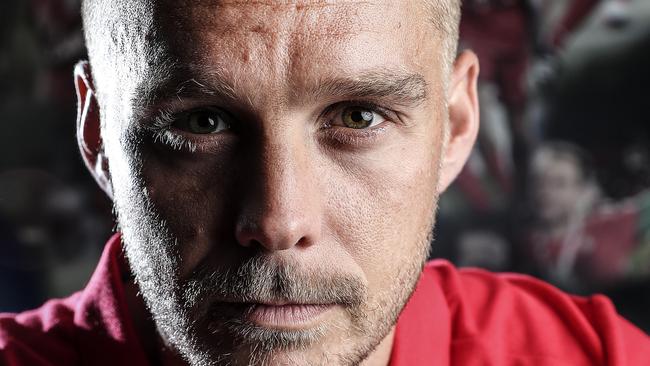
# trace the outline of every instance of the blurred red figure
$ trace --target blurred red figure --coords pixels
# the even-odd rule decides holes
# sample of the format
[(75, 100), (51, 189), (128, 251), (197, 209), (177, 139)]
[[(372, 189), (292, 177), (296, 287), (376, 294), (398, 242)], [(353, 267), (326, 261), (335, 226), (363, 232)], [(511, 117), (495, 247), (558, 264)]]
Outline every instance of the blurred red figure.
[(644, 225), (649, 214), (647, 193), (616, 203), (609, 202), (601, 195), (590, 160), (582, 150), (568, 143), (549, 142), (539, 148), (533, 156), (531, 167), (532, 204), (531, 210), (535, 215), (535, 225), (529, 239), (531, 247), (529, 253), (539, 271), (550, 280), (567, 288), (578, 291), (596, 287), (605, 288), (627, 279), (646, 275), (650, 272), (647, 257), (644, 253), (647, 246), (648, 232)]

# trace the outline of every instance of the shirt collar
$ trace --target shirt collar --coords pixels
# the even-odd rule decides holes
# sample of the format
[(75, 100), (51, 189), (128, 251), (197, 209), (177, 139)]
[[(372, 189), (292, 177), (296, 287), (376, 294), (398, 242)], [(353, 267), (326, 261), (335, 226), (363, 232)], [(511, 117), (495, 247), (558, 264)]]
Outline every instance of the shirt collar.
[(120, 235), (115, 233), (107, 243), (96, 268), (88, 284), (81, 293), (75, 309), (74, 323), (81, 332), (77, 340), (84, 364), (104, 365), (127, 364), (147, 365), (148, 363), (143, 349), (135, 331), (125, 296), (124, 285), (122, 276), (124, 263)]

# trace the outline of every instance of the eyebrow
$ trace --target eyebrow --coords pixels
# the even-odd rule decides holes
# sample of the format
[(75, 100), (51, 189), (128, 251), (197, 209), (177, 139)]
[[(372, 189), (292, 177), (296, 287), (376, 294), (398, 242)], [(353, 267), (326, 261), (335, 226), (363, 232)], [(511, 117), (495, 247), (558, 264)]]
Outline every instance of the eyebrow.
[(411, 105), (415, 105), (425, 100), (427, 96), (427, 83), (422, 75), (415, 73), (394, 72), (380, 71), (381, 72), (374, 71), (361, 74), (352, 78), (336, 78), (321, 80), (309, 93), (313, 98), (318, 99), (325, 97), (338, 96), (355, 99), (356, 98), (390, 98), (397, 102)]
[[(319, 100), (327, 98), (372, 99), (389, 99), (396, 103), (416, 106), (427, 98), (427, 83), (422, 75), (415, 73), (382, 70), (365, 72), (352, 76), (322, 78), (306, 88), (305, 92), (293, 96), (305, 100)], [(176, 69), (174, 73), (168, 73), (166, 77), (152, 78), (150, 82), (140, 85), (136, 104), (144, 109), (160, 102), (174, 98), (198, 98), (222, 99), (234, 101), (243, 97), (237, 95), (234, 85), (227, 82), (225, 78), (218, 72), (200, 75), (188, 70)]]
[(235, 100), (237, 98), (234, 86), (224, 80), (220, 72), (202, 73), (198, 74), (190, 70), (183, 68), (176, 68), (165, 73), (157, 77), (150, 77), (148, 81), (138, 86), (135, 94), (136, 98), (134, 104), (142, 109), (146, 109), (160, 103), (175, 98), (179, 99), (186, 98), (205, 97)]

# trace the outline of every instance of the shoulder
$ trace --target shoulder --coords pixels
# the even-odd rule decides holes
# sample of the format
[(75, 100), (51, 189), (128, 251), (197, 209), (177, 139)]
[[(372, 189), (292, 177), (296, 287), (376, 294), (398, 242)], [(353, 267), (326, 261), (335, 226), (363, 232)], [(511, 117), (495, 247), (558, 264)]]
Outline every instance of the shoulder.
[(650, 365), (650, 338), (618, 315), (611, 301), (602, 295), (583, 297), (569, 295), (542, 281), (520, 274), (496, 274), (480, 269), (457, 269), (447, 261), (432, 261), (425, 266), (424, 275), (430, 276), (443, 292), (452, 316), (452, 349), (460, 358), (483, 353), (499, 364), (534, 364), (551, 362), (560, 365), (590, 365), (595, 364), (618, 365)]
[(0, 314), (0, 364), (9, 366), (18, 365), (38, 365), (63, 364), (72, 365), (77, 363), (76, 346), (74, 327), (74, 306), (78, 293), (69, 298), (61, 300), (51, 300), (47, 302), (40, 308), (17, 314)]
[(121, 269), (121, 242), (117, 233), (108, 242), (93, 275), (84, 289), (65, 299), (48, 301), (40, 308), (18, 314), (0, 314), (0, 365), (14, 366), (19, 365), (71, 365), (80, 364), (103, 365), (146, 364), (146, 356), (137, 337), (128, 308)]

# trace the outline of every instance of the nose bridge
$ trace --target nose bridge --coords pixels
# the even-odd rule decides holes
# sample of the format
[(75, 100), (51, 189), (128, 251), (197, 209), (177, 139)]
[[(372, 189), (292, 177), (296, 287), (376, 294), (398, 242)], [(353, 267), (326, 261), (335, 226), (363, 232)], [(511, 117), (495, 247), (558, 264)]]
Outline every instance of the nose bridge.
[(236, 230), (237, 241), (243, 246), (260, 245), (270, 251), (288, 249), (297, 245), (304, 246), (313, 244), (318, 238), (320, 231), (320, 209), (317, 190), (307, 147), (301, 135), (293, 128), (276, 126), (272, 131), (266, 131), (261, 139), (259, 148), (253, 158), (257, 162), (251, 165), (252, 172), (249, 176), (252, 180), (244, 198), (244, 206)]
[(304, 149), (300, 144), (292, 143), (289, 137), (278, 137), (268, 137), (263, 150), (263, 157), (260, 168), (260, 174), (262, 193), (266, 204), (270, 210), (275, 211), (279, 214), (289, 215), (293, 210), (298, 209), (298, 202), (302, 197), (306, 185), (304, 181), (309, 179), (310, 177), (308, 164), (304, 164)]

